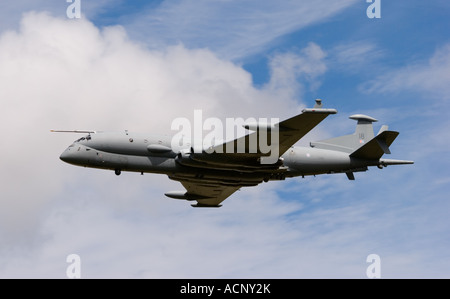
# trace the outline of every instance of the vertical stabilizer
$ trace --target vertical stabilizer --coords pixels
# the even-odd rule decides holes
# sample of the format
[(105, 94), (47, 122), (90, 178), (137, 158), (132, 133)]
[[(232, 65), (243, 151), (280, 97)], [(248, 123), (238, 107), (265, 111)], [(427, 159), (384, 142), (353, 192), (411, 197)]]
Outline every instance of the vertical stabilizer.
[(372, 124), (373, 122), (377, 122), (377, 120), (369, 116), (361, 114), (356, 114), (349, 117), (351, 119), (357, 120), (357, 124), (355, 132), (355, 134), (358, 139), (358, 141), (361, 145), (368, 141), (375, 137), (374, 136), (373, 126)]
[(374, 138), (374, 134), (373, 127), (372, 123), (377, 121), (377, 120), (369, 116), (361, 114), (356, 114), (349, 117), (350, 119), (357, 120), (357, 124), (356, 128), (355, 133), (348, 135), (338, 137), (320, 141), (318, 142), (311, 142), (311, 146), (314, 147), (325, 149), (341, 151), (351, 153), (362, 146), (367, 142)]

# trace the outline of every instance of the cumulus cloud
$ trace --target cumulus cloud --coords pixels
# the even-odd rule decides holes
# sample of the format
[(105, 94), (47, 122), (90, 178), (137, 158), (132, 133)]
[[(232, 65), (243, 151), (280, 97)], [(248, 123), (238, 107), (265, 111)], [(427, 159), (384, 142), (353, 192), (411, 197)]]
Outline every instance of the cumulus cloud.
[[(129, 130), (145, 132), (170, 133), (170, 123), (176, 117), (193, 117), (193, 109), (202, 109), (205, 117), (289, 117), (303, 105), (297, 83), (283, 85), (283, 80), (292, 80), (289, 76), (277, 78), (277, 85), (254, 88), (250, 74), (234, 63), (221, 59), (207, 49), (187, 49), (181, 44), (157, 50), (148, 50), (130, 40), (123, 27), (115, 26), (99, 29), (85, 18), (74, 20), (54, 17), (47, 13), (30, 12), (24, 15), (18, 30), (4, 31), (0, 37), (0, 96), (2, 108), (0, 124), (4, 129), (6, 146), (1, 147), (1, 169), (2, 199), (0, 203), (0, 231), (3, 272), (2, 277), (13, 275), (12, 269), (24, 262), (23, 255), (32, 259), (35, 254), (41, 254), (36, 260), (39, 266), (29, 260), (24, 263), (30, 268), (39, 268), (44, 264), (50, 265), (27, 275), (53, 276), (52, 261), (54, 254), (72, 250), (62, 239), (74, 237), (72, 244), (77, 240), (90, 244), (95, 237), (86, 235), (89, 228), (82, 223), (99, 223), (97, 233), (107, 233), (112, 218), (124, 211), (127, 216), (134, 217), (142, 210), (159, 222), (158, 212), (169, 206), (177, 211), (188, 208), (184, 203), (163, 198), (162, 193), (179, 185), (162, 176), (144, 176), (147, 180), (125, 175), (119, 182), (110, 172), (80, 169), (66, 165), (58, 159), (60, 153), (76, 136), (50, 134), (49, 129), (64, 129)], [(274, 65), (274, 77), (281, 73), (298, 72), (299, 64), (308, 60), (296, 60)], [(311, 45), (298, 56), (314, 57), (321, 49), (316, 45)], [(319, 70), (305, 69), (302, 73), (320, 73), (323, 67), (317, 56)], [(133, 224), (121, 232), (128, 234)], [(107, 206), (112, 211), (99, 212)], [(48, 244), (56, 245), (55, 249), (49, 249)], [(88, 250), (74, 246), (73, 250)], [(153, 221), (146, 225), (156, 225)], [(205, 235), (215, 233), (206, 231)]]
[(311, 90), (317, 89), (320, 84), (319, 76), (325, 73), (327, 69), (324, 59), (326, 57), (326, 53), (315, 43), (309, 43), (308, 46), (301, 50), (299, 54), (291, 52), (277, 54), (270, 60), (271, 77), (266, 87), (272, 89), (279, 91), (284, 91), (288, 97), (292, 97), (300, 92), (305, 90), (296, 90), (292, 88), (297, 86), (297, 89), (303, 89), (306, 87), (298, 84), (299, 80), (301, 82), (308, 83)]
[[(306, 0), (276, 2), (264, 0), (230, 1), (181, 0), (177, 1), (136, 1), (132, 4), (124, 0), (107, 0), (87, 1), (81, 0), (81, 15), (102, 24), (124, 24), (129, 34), (156, 50), (169, 44), (174, 45), (182, 42), (189, 48), (209, 48), (223, 58), (238, 60), (252, 54), (259, 53), (281, 36), (323, 21), (339, 13), (358, 2), (358, 0), (343, 0), (339, 1), (327, 0), (306, 1)], [(24, 11), (46, 11), (60, 17), (65, 17), (67, 8), (71, 3), (64, 0), (17, 0), (13, 2), (4, 1), (0, 2), (0, 28), (16, 29)], [(113, 13), (114, 17), (108, 16), (105, 12)]]
[[(380, 192), (372, 192), (374, 176), (358, 174), (359, 185), (348, 185), (345, 175), (324, 177), (317, 181), (296, 179), (290, 182), (272, 182), (237, 192), (225, 202), (221, 209), (211, 210), (193, 209), (185, 202), (164, 198), (163, 192), (182, 187), (160, 175), (123, 174), (118, 178), (111, 172), (73, 167), (59, 161), (58, 156), (76, 136), (51, 134), (48, 129), (67, 129), (128, 130), (170, 133), (170, 123), (176, 117), (193, 117), (193, 109), (202, 109), (205, 117), (289, 117), (305, 105), (301, 92), (319, 85), (321, 76), (327, 69), (326, 53), (314, 42), (295, 53), (281, 53), (274, 55), (269, 63), (272, 77), (266, 85), (258, 88), (253, 85), (251, 75), (238, 65), (207, 49), (192, 49), (180, 44), (150, 50), (131, 40), (123, 26), (113, 26), (100, 29), (84, 18), (77, 20), (57, 18), (45, 13), (29, 13), (23, 16), (19, 30), (3, 32), (0, 36), (0, 102), (2, 106), (0, 124), (4, 129), (1, 164), (0, 239), (0, 277), (65, 277), (68, 254), (80, 254), (82, 264), (81, 277), (218, 278), (237, 277), (262, 278), (285, 277), (365, 277), (367, 254), (380, 253), (386, 277), (420, 277), (423, 272), (423, 262), (433, 252), (417, 239), (405, 239), (400, 248), (393, 240), (403, 236), (403, 231), (392, 229), (399, 224), (409, 226), (426, 223), (435, 212), (444, 217), (446, 204), (443, 200), (431, 211), (424, 213), (426, 203), (417, 198), (412, 208), (402, 210), (389, 194), (394, 194), (407, 199), (419, 179), (409, 181), (409, 187), (398, 193), (396, 182), (407, 176), (407, 169), (397, 178), (398, 172), (388, 174), (389, 186), (379, 177)], [(449, 229), (435, 222), (431, 228), (443, 236)], [(295, 194), (282, 199), (284, 190)], [(388, 247), (382, 245), (385, 237), (390, 243)], [(426, 237), (426, 231), (422, 230), (418, 237)], [(417, 253), (410, 246), (421, 248)], [(445, 257), (441, 252), (436, 259)]]

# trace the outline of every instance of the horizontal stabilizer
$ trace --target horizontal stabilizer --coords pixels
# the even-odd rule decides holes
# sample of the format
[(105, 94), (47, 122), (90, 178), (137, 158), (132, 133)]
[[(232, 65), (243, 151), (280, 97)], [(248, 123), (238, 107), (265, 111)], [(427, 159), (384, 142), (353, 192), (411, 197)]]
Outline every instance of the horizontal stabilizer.
[(352, 153), (350, 157), (362, 159), (373, 160), (377, 160), (381, 158), (385, 154), (390, 154), (389, 146), (391, 145), (397, 136), (398, 136), (399, 132), (385, 130), (365, 144)]

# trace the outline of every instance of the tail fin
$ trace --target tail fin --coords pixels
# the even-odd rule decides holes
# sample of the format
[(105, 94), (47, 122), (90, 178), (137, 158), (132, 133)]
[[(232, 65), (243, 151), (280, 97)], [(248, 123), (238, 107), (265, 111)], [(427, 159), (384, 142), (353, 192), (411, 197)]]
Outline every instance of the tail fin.
[(362, 144), (363, 143), (367, 140), (371, 140), (374, 136), (373, 127), (372, 123), (377, 121), (377, 120), (369, 116), (364, 115), (360, 114), (356, 114), (349, 117), (351, 119), (357, 120), (357, 124), (355, 132), (355, 134), (358, 140), (358, 143)]
[[(325, 149), (334, 150), (352, 153), (366, 143), (374, 138), (373, 126), (372, 123), (377, 121), (377, 120), (369, 116), (361, 114), (356, 114), (349, 117), (351, 119), (357, 120), (357, 124), (356, 128), (355, 133), (348, 135), (338, 137), (311, 143), (310, 146)], [(383, 131), (387, 131), (387, 126), (383, 126), (379, 134)]]

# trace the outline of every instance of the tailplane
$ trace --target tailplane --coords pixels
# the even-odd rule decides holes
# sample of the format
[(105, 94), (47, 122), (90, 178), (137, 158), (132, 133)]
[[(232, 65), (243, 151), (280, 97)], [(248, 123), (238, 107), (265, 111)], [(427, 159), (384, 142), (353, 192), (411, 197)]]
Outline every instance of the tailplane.
[(385, 154), (390, 154), (389, 146), (392, 144), (395, 139), (399, 134), (399, 132), (385, 130), (380, 133), (362, 146), (349, 155), (350, 157), (369, 160), (377, 160), (381, 158)]

